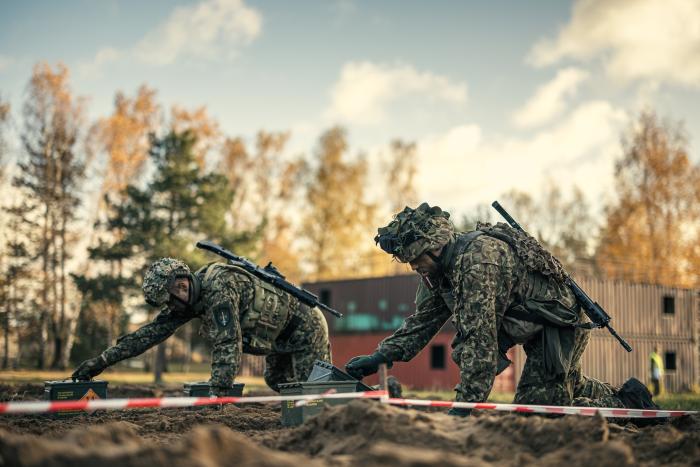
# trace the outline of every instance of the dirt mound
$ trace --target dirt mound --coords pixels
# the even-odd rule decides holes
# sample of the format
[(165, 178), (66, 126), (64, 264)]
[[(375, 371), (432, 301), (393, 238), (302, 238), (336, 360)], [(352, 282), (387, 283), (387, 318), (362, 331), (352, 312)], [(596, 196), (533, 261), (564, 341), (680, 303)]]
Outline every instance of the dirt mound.
[[(698, 465), (700, 461), (700, 416), (678, 418), (663, 424), (641, 427), (611, 423), (599, 417), (570, 416), (555, 418), (477, 411), (469, 418), (450, 417), (443, 412), (426, 412), (383, 405), (376, 401), (359, 400), (340, 406), (330, 407), (298, 428), (281, 427), (279, 404), (229, 405), (222, 408), (182, 409), (152, 409), (99, 412), (64, 418), (45, 415), (19, 416), (0, 415), (0, 465), (53, 466), (73, 465), (176, 466), (190, 465), (211, 467), (229, 465), (258, 466), (278, 465), (393, 466), (415, 467), (433, 465), (456, 466), (655, 465)], [(0, 393), (23, 399), (42, 393), (39, 385), (25, 385), (19, 387), (0, 389)], [(123, 396), (155, 396), (159, 388), (123, 387)]]
[(87, 426), (101, 425), (117, 422), (124, 422), (138, 426), (140, 436), (146, 439), (163, 442), (179, 437), (193, 427), (204, 424), (220, 424), (233, 430), (253, 435), (259, 432), (269, 432), (281, 429), (279, 410), (277, 406), (268, 406), (260, 405), (241, 407), (229, 405), (220, 408), (182, 409), (153, 409), (99, 412), (61, 418), (51, 415), (11, 416), (0, 417), (0, 429), (8, 432), (33, 434), (59, 438), (72, 429)]
[(28, 383), (13, 385), (4, 384), (0, 384), (0, 401), (10, 401), (33, 400), (42, 399), (44, 396), (44, 389), (43, 385)]
[(257, 466), (296, 466), (303, 463), (310, 466), (321, 465), (300, 456), (275, 452), (257, 445), (242, 435), (221, 426), (203, 426), (197, 427), (173, 444), (163, 446), (144, 442), (138, 433), (138, 426), (129, 423), (121, 422), (88, 429), (84, 428), (72, 431), (63, 440), (48, 440), (31, 436), (0, 433), (0, 465), (33, 467), (38, 466), (57, 467), (68, 466), (85, 467), (99, 465), (103, 467), (119, 466), (134, 467), (170, 466), (174, 467), (195, 466), (207, 467), (220, 465)]
[(483, 465), (629, 465), (640, 462), (657, 463), (690, 463), (700, 459), (699, 418), (689, 419), (683, 422), (640, 429), (632, 425), (624, 427), (609, 424), (601, 417), (570, 417), (551, 418), (481, 412), (478, 416), (462, 419), (436, 413), (425, 413), (378, 404), (372, 401), (360, 400), (329, 409), (300, 427), (261, 438), (262, 444), (275, 449), (301, 453), (335, 462), (352, 458), (355, 464), (413, 466), (438, 464), (460, 466)]

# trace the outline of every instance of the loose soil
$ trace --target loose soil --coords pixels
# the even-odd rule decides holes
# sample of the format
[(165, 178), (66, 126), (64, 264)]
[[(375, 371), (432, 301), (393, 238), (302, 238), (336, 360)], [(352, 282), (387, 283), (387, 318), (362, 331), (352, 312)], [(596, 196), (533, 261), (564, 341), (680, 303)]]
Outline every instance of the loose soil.
[[(427, 412), (382, 405), (375, 401), (357, 400), (344, 405), (328, 408), (320, 415), (295, 428), (281, 427), (278, 403), (195, 409), (150, 409), (102, 412), (65, 418), (41, 415), (23, 416), (0, 415), (0, 466), (202, 466), (347, 466), (356, 465), (379, 466), (520, 466), (589, 465), (608, 466), (631, 465), (700, 465), (700, 416), (684, 417), (666, 423), (640, 427), (627, 423), (608, 423), (604, 418), (569, 416), (554, 418), (482, 411), (464, 419), (451, 417), (442, 412)], [(0, 385), (0, 400), (36, 400), (43, 396), (43, 386), (35, 384), (16, 386)], [(128, 386), (110, 387), (110, 397), (180, 396), (180, 391)]]

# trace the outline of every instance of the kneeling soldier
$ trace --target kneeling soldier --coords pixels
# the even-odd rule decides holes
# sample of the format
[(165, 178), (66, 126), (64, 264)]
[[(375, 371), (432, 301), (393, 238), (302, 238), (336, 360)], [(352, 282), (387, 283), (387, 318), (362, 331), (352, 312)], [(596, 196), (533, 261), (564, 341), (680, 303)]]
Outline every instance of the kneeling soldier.
[[(452, 345), (452, 358), (460, 369), (460, 382), (455, 388), (457, 402), (484, 402), (488, 397), (497, 374), (511, 364), (505, 353), (515, 344), (522, 344), (527, 358), (515, 396), (515, 403), (641, 408), (656, 408), (649, 392), (638, 380), (631, 378), (620, 389), (582, 374), (581, 359), (590, 338), (585, 315), (565, 281), (562, 265), (533, 238), (504, 224), (481, 224), (473, 232), (458, 232), (449, 219), (449, 213), (423, 203), (416, 209), (407, 208), (398, 214), (388, 226), (380, 228), (375, 239), (382, 249), (420, 274), (423, 279), (416, 294), (416, 312), (407, 318), (399, 329), (382, 341), (372, 355), (355, 357), (346, 364), (346, 371), (359, 379), (377, 371), (379, 364), (410, 360), (420, 352), (450, 318), (457, 332)], [(453, 415), (466, 415), (468, 411), (451, 409)]]
[(230, 388), (239, 369), (242, 353), (266, 355), (265, 382), (277, 392), (279, 384), (307, 380), (315, 360), (331, 361), (327, 324), (321, 310), (303, 305), (299, 300), (237, 267), (220, 263), (214, 263), (204, 267), (192, 274), (185, 263), (177, 259), (163, 258), (152, 264), (145, 274), (143, 288), (146, 303), (162, 309), (155, 319), (134, 332), (119, 338), (114, 346), (107, 348), (100, 356), (82, 362), (72, 375), (75, 380), (88, 380), (119, 361), (139, 355), (172, 335), (176, 329), (194, 318), (202, 319), (200, 333), (212, 343), (211, 384), (211, 395), (222, 395)]

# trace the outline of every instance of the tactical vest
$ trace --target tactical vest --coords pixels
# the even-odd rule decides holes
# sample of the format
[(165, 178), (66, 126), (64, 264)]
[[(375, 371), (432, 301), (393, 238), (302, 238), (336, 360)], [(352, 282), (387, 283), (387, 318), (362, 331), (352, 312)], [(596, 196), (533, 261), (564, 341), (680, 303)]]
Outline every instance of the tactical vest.
[[(555, 375), (568, 372), (574, 347), (574, 333), (580, 319), (580, 307), (572, 294), (562, 297), (560, 293), (551, 293), (562, 291), (568, 287), (559, 279), (560, 276), (549, 268), (545, 259), (535, 257), (539, 252), (527, 251), (518, 240), (501, 231), (480, 230), (458, 235), (455, 247), (456, 251), (464, 251), (473, 240), (482, 235), (486, 235), (503, 241), (510, 246), (516, 257), (525, 264), (527, 271), (527, 290), (523, 292), (521, 300), (513, 304), (507, 309), (498, 334), (499, 359), (498, 372), (502, 372), (510, 363), (506, 356), (506, 351), (516, 344), (523, 344), (542, 332), (545, 373)], [(441, 291), (441, 295), (447, 306), (454, 311), (454, 298), (445, 296), (445, 292)], [(569, 298), (564, 301), (560, 298)]]
[(226, 264), (216, 263), (209, 266), (205, 274), (203, 282), (207, 283), (214, 271), (220, 268), (225, 268), (230, 271), (243, 275), (250, 279), (254, 289), (254, 297), (249, 303), (241, 305), (246, 308), (241, 309), (240, 324), (244, 351), (251, 354), (264, 355), (268, 354), (272, 351), (273, 343), (289, 323), (291, 315), (290, 308), (294, 299), (286, 293), (259, 279), (241, 268)]

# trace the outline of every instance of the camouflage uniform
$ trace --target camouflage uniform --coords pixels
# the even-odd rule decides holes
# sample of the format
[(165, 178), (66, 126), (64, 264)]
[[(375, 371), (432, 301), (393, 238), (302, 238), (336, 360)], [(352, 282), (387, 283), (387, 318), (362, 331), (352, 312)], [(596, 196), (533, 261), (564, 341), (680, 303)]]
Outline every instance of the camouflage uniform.
[[(589, 339), (589, 330), (570, 326), (560, 329), (548, 327), (513, 317), (512, 310), (525, 304), (562, 304), (571, 323), (583, 323), (585, 317), (568, 287), (564, 285), (561, 266), (529, 236), (524, 236), (502, 223), (494, 227), (481, 225), (482, 232), (457, 234), (444, 245), (445, 249), (439, 258), (442, 272), (440, 282), (431, 289), (421, 282), (416, 295), (416, 312), (407, 318), (399, 329), (380, 343), (377, 350), (391, 361), (409, 361), (427, 344), (450, 318), (457, 332), (452, 344), (452, 357), (460, 369), (460, 382), (455, 388), (457, 401), (478, 402), (487, 400), (499, 368), (499, 345), (509, 341), (502, 352), (515, 343), (523, 345), (527, 359), (515, 397), (515, 402), (534, 404), (603, 406), (624, 407), (611, 385), (585, 377), (581, 372), (581, 357)], [(414, 245), (395, 249), (395, 256), (401, 261), (410, 261), (428, 248)], [(563, 341), (561, 359), (554, 359), (548, 354), (544, 339), (549, 339), (549, 343)], [(438, 229), (450, 229), (446, 222), (440, 221)]]
[(134, 332), (118, 339), (116, 344), (103, 352), (102, 357), (107, 364), (111, 365), (119, 361), (138, 355), (172, 335), (176, 329), (194, 318), (202, 319), (200, 334), (212, 343), (211, 379), (210, 383), (213, 389), (230, 387), (239, 369), (242, 353), (266, 355), (265, 381), (275, 391), (281, 383), (307, 380), (315, 359), (331, 361), (327, 324), (321, 311), (316, 308), (311, 309), (283, 291), (277, 289), (240, 269), (226, 265), (215, 263), (195, 272), (195, 280), (202, 286), (196, 305), (183, 313), (164, 308), (153, 321)]

